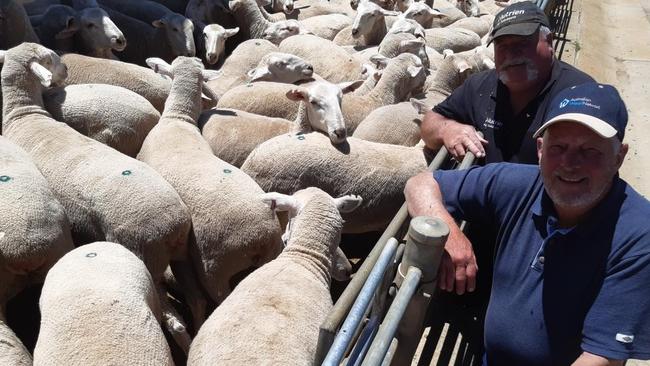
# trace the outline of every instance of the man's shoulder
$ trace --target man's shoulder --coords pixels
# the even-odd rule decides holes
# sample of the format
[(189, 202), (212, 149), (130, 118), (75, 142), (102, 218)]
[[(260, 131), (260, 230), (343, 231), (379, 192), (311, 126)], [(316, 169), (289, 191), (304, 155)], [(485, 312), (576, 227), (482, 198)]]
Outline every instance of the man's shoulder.
[(595, 81), (590, 75), (563, 61), (557, 60), (557, 65), (558, 71), (556, 74), (556, 84), (554, 89), (559, 91), (571, 86), (583, 84), (589, 82)]

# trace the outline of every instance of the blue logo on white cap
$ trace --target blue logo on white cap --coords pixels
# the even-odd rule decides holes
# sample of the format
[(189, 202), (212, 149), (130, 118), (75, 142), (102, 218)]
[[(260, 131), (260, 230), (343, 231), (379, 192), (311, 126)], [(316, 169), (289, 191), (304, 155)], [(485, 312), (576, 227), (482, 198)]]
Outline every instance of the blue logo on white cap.
[(563, 108), (568, 105), (570, 101), (568, 99), (564, 99), (559, 105), (559, 108)]

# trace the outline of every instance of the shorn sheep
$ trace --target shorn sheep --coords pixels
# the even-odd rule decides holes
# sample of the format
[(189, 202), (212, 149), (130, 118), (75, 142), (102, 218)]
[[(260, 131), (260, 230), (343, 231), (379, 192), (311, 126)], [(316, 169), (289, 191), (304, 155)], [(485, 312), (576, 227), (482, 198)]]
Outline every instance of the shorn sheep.
[(173, 365), (169, 348), (159, 324), (161, 317), (161, 308), (155, 285), (144, 263), (121, 245), (108, 242), (96, 242), (78, 248), (70, 252), (58, 261), (47, 274), (40, 299), (41, 323), (39, 335), (34, 352), (34, 366), (55, 366), (80, 365), (91, 366), (120, 365)]
[(340, 196), (346, 194), (354, 194), (366, 198), (361, 206), (352, 215), (344, 215), (345, 222), (344, 233), (359, 233), (381, 230), (387, 225), (404, 201), (403, 188), (408, 178), (426, 169), (426, 156), (422, 148), (383, 144), (361, 140), (353, 137), (348, 137), (346, 142), (334, 147), (327, 137), (319, 133), (310, 133), (301, 135), (283, 135), (275, 137), (259, 145), (247, 158), (241, 169), (255, 180), (263, 190), (291, 194), (301, 189), (311, 186), (319, 187), (332, 196)]
[(138, 158), (158, 171), (176, 190), (189, 208), (192, 216), (192, 230), (190, 245), (190, 254), (202, 285), (215, 303), (220, 303), (232, 290), (232, 280), (235, 275), (252, 267), (258, 267), (276, 257), (282, 247), (280, 226), (276, 218), (258, 197), (263, 191), (252, 179), (235, 167), (214, 156), (210, 147), (201, 135), (196, 125), (201, 109), (201, 90), (203, 65), (196, 58), (178, 57), (171, 66), (159, 60), (147, 60), (159, 70), (173, 77), (172, 88), (160, 120), (145, 140)]
[(0, 201), (3, 207), (0, 213), (0, 364), (5, 365), (27, 366), (32, 364), (31, 356), (14, 333), (6, 324), (4, 307), (8, 300), (29, 285), (43, 282), (46, 273), (55, 262), (67, 252), (73, 249), (73, 245), (68, 221), (62, 205), (58, 202), (45, 179), (26, 152), (3, 136), (0, 136)]
[[(5, 136), (27, 151), (48, 182), (53, 192), (64, 207), (72, 228), (73, 238), (76, 244), (105, 240), (122, 244), (143, 260), (157, 284), (161, 283), (164, 271), (172, 259), (182, 260), (186, 258), (191, 218), (187, 208), (173, 188), (149, 166), (85, 136), (63, 123), (54, 120), (44, 108), (42, 96), (42, 88), (63, 82), (67, 73), (66, 68), (56, 53), (40, 45), (29, 43), (24, 43), (3, 53), (2, 86), (5, 99), (3, 108)], [(163, 318), (168, 329), (180, 345), (187, 349), (189, 345), (189, 336), (180, 318), (167, 302), (163, 300)]]
[(329, 289), (334, 254), (339, 244), (343, 221), (339, 212), (352, 212), (363, 200), (357, 196), (345, 196), (334, 199), (320, 189), (310, 188), (300, 191), (291, 196), (275, 193), (263, 194), (263, 200), (276, 210), (289, 212), (289, 222), (284, 236), (287, 246), (279, 257), (246, 277), (226, 300), (212, 314), (197, 334), (190, 351), (188, 365), (195, 366), (224, 364), (245, 366), (266, 364), (289, 365), (310, 365), (314, 363), (320, 325), (332, 307), (332, 301)]

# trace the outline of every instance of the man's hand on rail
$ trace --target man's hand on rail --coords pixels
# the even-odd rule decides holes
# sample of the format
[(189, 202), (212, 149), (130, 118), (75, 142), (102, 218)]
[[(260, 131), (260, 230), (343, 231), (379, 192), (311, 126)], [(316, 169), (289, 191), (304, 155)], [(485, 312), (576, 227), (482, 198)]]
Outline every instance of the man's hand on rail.
[(467, 292), (473, 292), (476, 286), (476, 277), (478, 269), (475, 256), (470, 242), (464, 234), (460, 231), (455, 232), (451, 231), (446, 243), (438, 273), (438, 284), (441, 289), (451, 292), (455, 290), (457, 294), (461, 295)]

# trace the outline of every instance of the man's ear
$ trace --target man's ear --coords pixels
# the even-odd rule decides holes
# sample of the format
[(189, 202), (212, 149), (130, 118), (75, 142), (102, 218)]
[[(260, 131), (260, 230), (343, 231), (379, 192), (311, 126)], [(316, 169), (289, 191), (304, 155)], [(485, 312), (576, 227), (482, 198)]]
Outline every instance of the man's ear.
[(629, 145), (625, 143), (622, 143), (619, 149), (619, 151), (617, 155), (617, 169), (621, 167), (624, 161), (626, 155), (629, 149)]
[(270, 206), (273, 211), (297, 211), (299, 205), (298, 200), (291, 196), (275, 192), (268, 192), (270, 193), (265, 193), (260, 196), (261, 200), (265, 203)]
[(543, 145), (543, 137), (538, 137), (536, 141), (538, 161), (542, 161), (541, 160)]

